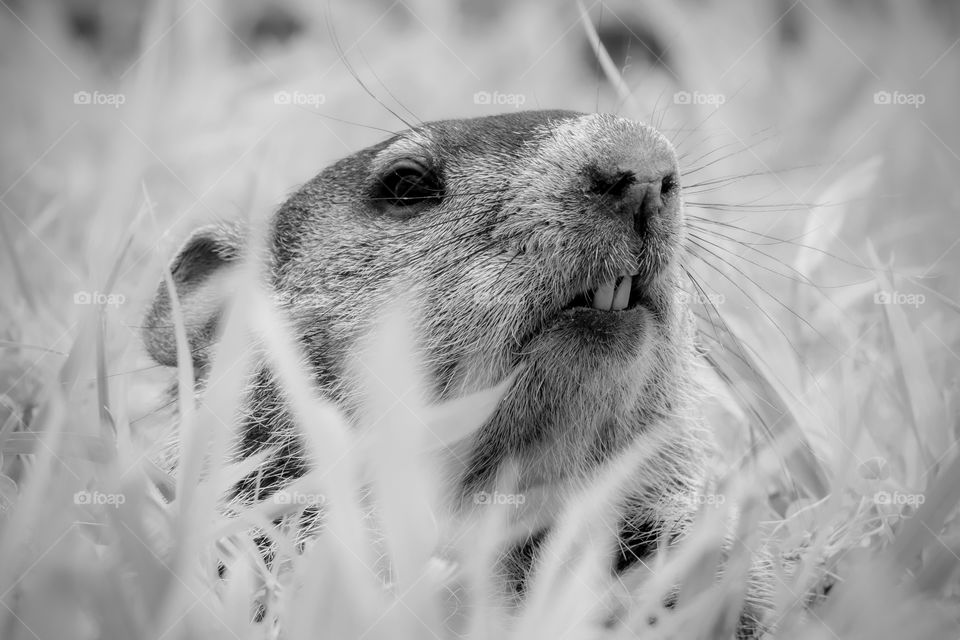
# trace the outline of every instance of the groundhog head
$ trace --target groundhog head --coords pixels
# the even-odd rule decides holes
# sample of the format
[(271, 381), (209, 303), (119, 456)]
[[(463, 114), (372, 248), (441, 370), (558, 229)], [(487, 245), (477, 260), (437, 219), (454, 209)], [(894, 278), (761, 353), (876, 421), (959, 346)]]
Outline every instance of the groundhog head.
[[(678, 257), (684, 231), (678, 163), (670, 143), (652, 127), (612, 115), (543, 111), (423, 124), (335, 163), (309, 182), (279, 208), (272, 220), (268, 264), (273, 293), (295, 328), (320, 390), (349, 410), (357, 394), (346, 371), (349, 355), (377, 319), (382, 307), (401, 293), (415, 301), (414, 324), (435, 399), (454, 397), (494, 384), (523, 365), (495, 414), (459, 454), (461, 485), (474, 487), (490, 480), (502, 461), (515, 458), (532, 483), (563, 477), (589, 468), (624, 445), (650, 422), (681, 411), (690, 359), (690, 321), (681, 303)], [(186, 320), (193, 359), (201, 375), (217, 332), (219, 275), (242, 254), (242, 234), (221, 226), (198, 230), (183, 246), (171, 269)], [(254, 390), (246, 439), (248, 451), (291, 431), (267, 370)], [(145, 343), (158, 363), (177, 364), (168, 296), (161, 285), (146, 323)]]

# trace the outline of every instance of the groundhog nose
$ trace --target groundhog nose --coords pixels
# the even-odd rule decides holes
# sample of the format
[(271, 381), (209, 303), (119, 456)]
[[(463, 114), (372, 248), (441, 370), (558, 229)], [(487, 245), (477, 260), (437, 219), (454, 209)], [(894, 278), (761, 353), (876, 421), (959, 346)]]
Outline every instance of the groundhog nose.
[(640, 235), (644, 234), (650, 219), (661, 214), (667, 201), (677, 189), (677, 178), (675, 172), (671, 169), (652, 175), (638, 175), (635, 171), (623, 170), (605, 175), (593, 174), (590, 191), (595, 195), (607, 198), (615, 204), (618, 211), (624, 212), (631, 217), (634, 230)]

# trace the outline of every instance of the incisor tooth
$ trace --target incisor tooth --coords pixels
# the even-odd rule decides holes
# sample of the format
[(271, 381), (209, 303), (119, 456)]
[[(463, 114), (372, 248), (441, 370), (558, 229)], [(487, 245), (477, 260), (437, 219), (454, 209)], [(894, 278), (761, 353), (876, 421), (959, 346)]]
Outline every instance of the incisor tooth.
[(632, 281), (632, 277), (626, 275), (620, 282), (616, 289), (615, 296), (612, 305), (613, 310), (624, 310), (628, 307)]
[(596, 290), (593, 300), (593, 308), (600, 310), (610, 310), (613, 301), (615, 285), (615, 281), (610, 281), (605, 283)]

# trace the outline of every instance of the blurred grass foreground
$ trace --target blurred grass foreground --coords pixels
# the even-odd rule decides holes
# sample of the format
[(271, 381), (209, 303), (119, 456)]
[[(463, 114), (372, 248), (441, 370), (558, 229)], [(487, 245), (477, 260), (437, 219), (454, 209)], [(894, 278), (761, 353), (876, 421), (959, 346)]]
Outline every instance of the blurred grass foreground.
[[(764, 623), (777, 638), (960, 638), (960, 465), (958, 391), (960, 267), (960, 11), (955, 3), (835, 0), (563, 3), (541, 2), (409, 2), (6, 0), (0, 3), (0, 265), (0, 639), (125, 638), (731, 638), (750, 565), (762, 546), (776, 579)], [(149, 362), (138, 339), (144, 310), (181, 238), (203, 222), (238, 219), (261, 225), (290, 191), (334, 160), (374, 143), (411, 121), (478, 116), (516, 109), (555, 108), (614, 112), (656, 124), (678, 146), (690, 227), (691, 306), (701, 319), (706, 417), (720, 445), (713, 488), (688, 541), (616, 580), (604, 570), (618, 468), (643, 459), (637, 451), (582, 493), (566, 513), (518, 610), (495, 588), (497, 560), (509, 541), (516, 502), (493, 499), (468, 522), (445, 515), (437, 473), (417, 449), (424, 416), (441, 424), (473, 424), (496, 401), (495, 392), (441, 407), (411, 404), (362, 441), (339, 411), (318, 398), (300, 367), (295, 341), (249, 270), (242, 272), (203, 403), (194, 403), (190, 366), (171, 372)], [(258, 461), (232, 461), (227, 454), (245, 374), (255, 357), (269, 357), (279, 372), (317, 470), (263, 504), (223, 506), (222, 495)], [(384, 313), (369, 360), (373, 404), (417, 383), (415, 360), (401, 315)], [(323, 533), (305, 540), (298, 525), (303, 513), (323, 510)], [(178, 473), (170, 474), (171, 437), (180, 441)], [(610, 59), (605, 67), (589, 42), (595, 33)], [(684, 584), (672, 609), (662, 606), (676, 584)], [(717, 560), (731, 537), (736, 540), (721, 570)]]

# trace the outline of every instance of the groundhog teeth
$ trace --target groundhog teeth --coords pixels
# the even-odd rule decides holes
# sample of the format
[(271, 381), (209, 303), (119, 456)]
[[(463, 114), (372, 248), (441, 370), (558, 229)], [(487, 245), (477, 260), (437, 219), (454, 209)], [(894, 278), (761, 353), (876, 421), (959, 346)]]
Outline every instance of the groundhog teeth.
[(613, 302), (616, 281), (608, 281), (599, 287), (594, 294), (593, 303), (593, 308), (600, 310), (606, 311), (610, 310)]
[(623, 310), (628, 307), (632, 282), (632, 276), (625, 274), (610, 281), (606, 282), (595, 291), (593, 299), (593, 308), (604, 311), (615, 310)]
[(623, 310), (627, 308), (629, 303), (632, 281), (632, 277), (628, 275), (622, 278), (616, 289), (612, 305), (612, 310)]

